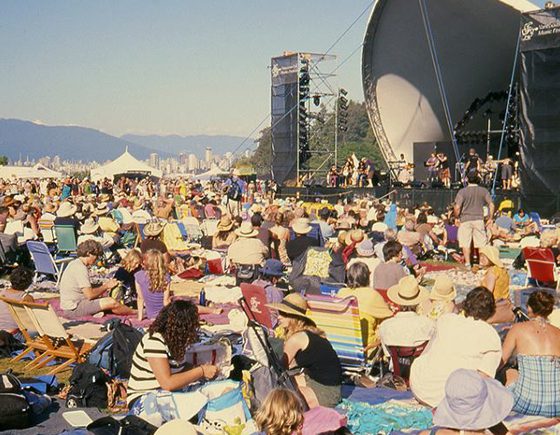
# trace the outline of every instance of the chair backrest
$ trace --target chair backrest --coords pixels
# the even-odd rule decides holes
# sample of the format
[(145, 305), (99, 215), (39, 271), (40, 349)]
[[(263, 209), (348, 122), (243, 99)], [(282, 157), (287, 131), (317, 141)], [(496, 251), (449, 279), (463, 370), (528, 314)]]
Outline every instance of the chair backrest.
[(47, 246), (44, 242), (34, 241), (27, 241), (26, 245), (29, 251), (35, 266), (36, 272), (41, 273), (48, 274), (56, 276), (59, 272), (59, 271), (55, 263)]
[(427, 341), (417, 346), (387, 346), (392, 362), (394, 375), (399, 376), (405, 380), (407, 384), (409, 383), (410, 369), (413, 361), (422, 354), (428, 343)]
[(263, 287), (257, 285), (245, 283), (241, 283), (240, 286), (243, 297), (247, 303), (249, 311), (247, 314), (254, 321), (270, 329), (272, 328), (272, 320), (270, 310), (265, 306), (267, 302), (265, 290)]
[(556, 281), (555, 274), (555, 262), (554, 255), (551, 249), (547, 248), (539, 248), (527, 247), (523, 249), (523, 255), (526, 261), (528, 270), (528, 277), (540, 282), (547, 283), (553, 283)]
[(24, 229), (24, 225), (22, 220), (16, 220), (8, 222), (7, 221), (4, 232), (6, 234), (12, 234), (23, 235)]
[(54, 221), (50, 219), (38, 219), (38, 225), (43, 238), (43, 241), (47, 243), (56, 243), (56, 235), (54, 231)]
[(38, 332), (41, 336), (45, 335), (54, 338), (69, 338), (68, 334), (61, 322), (58, 316), (51, 306), (47, 303), (26, 303), (25, 307)]
[(319, 329), (323, 330), (338, 356), (340, 360), (343, 370), (350, 371), (362, 368), (365, 364), (365, 354), (360, 322), (358, 303), (356, 298), (352, 297), (348, 297), (343, 299), (314, 295), (307, 295), (308, 309), (308, 315), (316, 324)]
[(75, 252), (77, 248), (77, 243), (75, 230), (74, 226), (70, 225), (56, 225), (54, 226), (57, 242), (57, 247), (60, 252)]
[(21, 300), (13, 299), (4, 297), (0, 297), (0, 301), (4, 302), (7, 306), (9, 311), (17, 325), (22, 334), (26, 340), (28, 342), (32, 341), (31, 334), (39, 333), (34, 323), (27, 312), (25, 307), (28, 303)]

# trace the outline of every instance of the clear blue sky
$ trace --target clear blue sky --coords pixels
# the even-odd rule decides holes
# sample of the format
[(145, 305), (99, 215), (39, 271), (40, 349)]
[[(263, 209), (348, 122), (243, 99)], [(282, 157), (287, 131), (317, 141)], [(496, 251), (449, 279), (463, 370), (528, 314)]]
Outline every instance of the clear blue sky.
[[(79, 125), (91, 127), (116, 135), (127, 133), (156, 134), (231, 134), (245, 136), (270, 112), (270, 58), (285, 50), (321, 52), (327, 49), (369, 4), (370, 0), (197, 0), (72, 0), (7, 0), (2, 2), (0, 17), (0, 117), (40, 121), (50, 125)], [(337, 73), (336, 86), (346, 87), (352, 99), (362, 100), (360, 61), (361, 55), (359, 50)], [(368, 17), (369, 10), (332, 51), (340, 62), (361, 44)], [(541, 6), (545, 0), (536, 0)]]

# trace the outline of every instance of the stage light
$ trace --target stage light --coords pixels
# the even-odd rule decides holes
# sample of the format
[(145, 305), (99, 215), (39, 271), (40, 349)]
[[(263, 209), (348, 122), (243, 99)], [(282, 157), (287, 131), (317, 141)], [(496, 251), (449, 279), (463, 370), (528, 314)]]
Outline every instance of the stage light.
[(343, 96), (346, 96), (347, 95), (347, 91), (345, 89), (341, 88), (339, 90), (339, 94)]
[(320, 104), (320, 97), (319, 95), (315, 95), (314, 97), (313, 95), (313, 102), (315, 106), (319, 106)]

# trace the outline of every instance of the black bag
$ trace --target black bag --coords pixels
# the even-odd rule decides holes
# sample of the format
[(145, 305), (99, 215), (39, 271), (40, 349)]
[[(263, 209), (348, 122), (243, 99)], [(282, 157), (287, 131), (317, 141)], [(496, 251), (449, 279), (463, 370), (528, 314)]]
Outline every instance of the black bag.
[(23, 349), (24, 347), (21, 342), (14, 338), (13, 335), (6, 331), (0, 329), (0, 357), (10, 357), (12, 354), (12, 352)]
[(88, 360), (89, 363), (108, 370), (111, 376), (127, 380), (130, 376), (133, 355), (139, 342), (141, 341), (143, 335), (140, 331), (133, 327), (117, 319), (117, 323), (113, 320), (109, 326), (110, 330), (105, 336), (101, 338), (90, 352)]
[(15, 429), (19, 429), (28, 427), (32, 425), (31, 418), (32, 414), (30, 406), (23, 392), (21, 384), (17, 377), (9, 371), (0, 375), (0, 430)]
[(112, 417), (108, 416), (100, 418), (91, 423), (87, 427), (88, 431), (96, 435), (152, 435), (156, 432), (157, 428), (139, 417), (133, 415), (129, 415), (120, 420), (117, 420)]
[(81, 363), (76, 366), (73, 371), (70, 380), (70, 388), (67, 395), (66, 404), (67, 408), (86, 407), (90, 407), (107, 408), (107, 383), (110, 379), (100, 368), (88, 363)]
[(259, 266), (255, 265), (238, 265), (236, 271), (236, 281), (238, 286), (241, 283), (250, 283), (258, 278), (258, 272)]

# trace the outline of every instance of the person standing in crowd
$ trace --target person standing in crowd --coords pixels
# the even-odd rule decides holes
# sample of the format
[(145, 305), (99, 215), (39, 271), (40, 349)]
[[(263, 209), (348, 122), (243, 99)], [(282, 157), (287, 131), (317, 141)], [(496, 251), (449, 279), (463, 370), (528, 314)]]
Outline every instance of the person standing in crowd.
[(239, 216), (241, 213), (241, 204), (243, 196), (244, 186), (243, 181), (239, 177), (241, 172), (237, 169), (234, 169), (230, 178), (225, 183), (226, 190), (227, 212), (233, 217)]
[(459, 218), (460, 222), (458, 233), (459, 244), (463, 252), (466, 267), (471, 267), (471, 243), (474, 243), (474, 248), (479, 249), (487, 244), (486, 229), (484, 221), (484, 206), (488, 205), (488, 223), (491, 224), (491, 220), (494, 213), (494, 204), (488, 190), (478, 185), (479, 181), (479, 176), (475, 173), (468, 174), (468, 185), (460, 190), (457, 194), (454, 205), (454, 211), (455, 217)]

